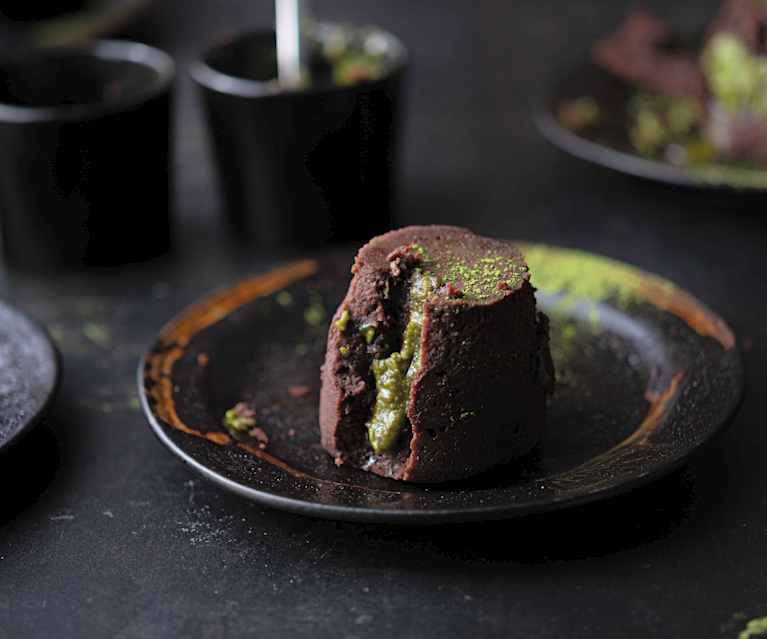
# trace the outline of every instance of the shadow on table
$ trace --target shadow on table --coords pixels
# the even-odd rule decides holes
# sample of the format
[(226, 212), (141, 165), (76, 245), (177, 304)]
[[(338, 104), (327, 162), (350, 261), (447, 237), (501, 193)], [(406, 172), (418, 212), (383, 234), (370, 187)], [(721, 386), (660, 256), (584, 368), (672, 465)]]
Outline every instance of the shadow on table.
[(674, 186), (630, 177), (623, 175), (622, 192), (630, 199), (651, 204), (643, 208), (643, 215), (663, 227), (671, 228), (682, 227), (706, 237), (717, 237), (710, 232), (719, 227), (725, 228), (736, 227), (743, 229), (757, 228), (762, 229), (767, 225), (767, 190), (759, 191), (740, 191), (729, 189), (700, 189)]
[(0, 485), (2, 489), (2, 498), (0, 498), (0, 526), (11, 520), (32, 503), (36, 502), (52, 481), (56, 474), (60, 463), (58, 443), (50, 427), (44, 423), (7, 450), (0, 453)]
[[(625, 495), (600, 502), (551, 513), (504, 521), (417, 528), (399, 527), (340, 525), (342, 534), (399, 543), (413, 551), (413, 545), (455, 559), (483, 562), (508, 561), (531, 564), (606, 555), (665, 538), (689, 516), (693, 496), (692, 481), (684, 468), (663, 479)], [(364, 544), (350, 543), (349, 548), (358, 548), (365, 553)]]

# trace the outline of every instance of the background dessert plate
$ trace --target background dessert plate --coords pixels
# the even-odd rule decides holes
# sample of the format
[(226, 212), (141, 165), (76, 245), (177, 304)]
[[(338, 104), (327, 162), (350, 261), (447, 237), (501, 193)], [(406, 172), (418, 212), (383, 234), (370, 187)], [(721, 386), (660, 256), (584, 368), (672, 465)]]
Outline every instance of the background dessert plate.
[(148, 8), (153, 0), (60, 0), (56, 3), (5, 3), (0, 22), (0, 51), (4, 50), (13, 51), (13, 47), (24, 46), (63, 46), (83, 44), (94, 38), (114, 33), (139, 16)]
[(0, 301), (0, 450), (10, 445), (38, 423), (53, 397), (58, 383), (59, 373), (58, 355), (45, 331), (34, 322), (13, 307)]
[[(619, 262), (576, 251), (530, 244), (521, 246), (530, 265), (540, 307), (551, 317), (552, 351), (559, 379), (549, 407), (544, 443), (522, 461), (467, 481), (434, 485), (416, 485), (393, 481), (335, 464), (319, 443), (318, 412), (319, 368), (323, 360), (328, 320), (347, 289), (352, 251), (291, 263), (212, 294), (190, 307), (165, 326), (139, 366), (139, 393), (150, 425), (163, 444), (199, 473), (228, 489), (264, 505), (327, 518), (398, 523), (425, 523), (495, 519), (540, 512), (604, 498), (627, 490), (670, 471), (729, 422), (739, 404), (743, 388), (743, 368), (735, 338), (725, 323), (689, 294), (669, 282)], [(261, 438), (235, 440), (221, 424), (224, 412), (242, 400), (254, 405)]]
[[(549, 93), (541, 98), (534, 114), (535, 123), (548, 141), (571, 155), (620, 172), (664, 183), (700, 188), (722, 188), (750, 192), (767, 191), (767, 170), (717, 162), (688, 168), (657, 159), (644, 157), (635, 151), (629, 139), (630, 124), (627, 107), (634, 89), (589, 62), (584, 62), (570, 70), (563, 78), (554, 84)], [(559, 108), (563, 103), (583, 97), (592, 98), (599, 107), (599, 118), (596, 123), (577, 132), (563, 126), (559, 118)]]

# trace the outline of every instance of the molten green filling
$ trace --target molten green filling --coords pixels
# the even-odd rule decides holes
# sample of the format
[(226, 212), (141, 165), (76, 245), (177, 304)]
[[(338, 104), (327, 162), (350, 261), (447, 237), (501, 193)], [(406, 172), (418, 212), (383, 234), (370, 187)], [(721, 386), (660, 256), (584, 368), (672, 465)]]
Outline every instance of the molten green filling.
[(392, 450), (407, 421), (407, 409), (412, 381), (420, 367), (420, 345), (424, 316), (424, 305), (429, 295), (436, 287), (436, 278), (417, 269), (413, 275), (410, 290), (410, 309), (407, 323), (404, 332), (400, 351), (392, 353), (388, 358), (372, 361), (372, 369), (376, 383), (376, 399), (371, 417), (367, 424), (368, 438), (375, 453), (384, 453)]

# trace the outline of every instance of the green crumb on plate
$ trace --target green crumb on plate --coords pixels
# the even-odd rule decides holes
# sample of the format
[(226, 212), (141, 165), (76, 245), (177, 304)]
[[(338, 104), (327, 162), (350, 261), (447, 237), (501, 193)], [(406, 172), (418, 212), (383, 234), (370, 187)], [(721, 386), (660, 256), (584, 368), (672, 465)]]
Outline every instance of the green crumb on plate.
[(628, 114), (631, 121), (629, 136), (633, 147), (644, 156), (658, 156), (671, 144), (686, 146), (690, 142), (698, 140), (696, 134), (702, 122), (704, 115), (702, 108), (694, 99), (687, 97), (660, 95), (637, 91), (628, 102)]
[(274, 297), (279, 305), (285, 307), (291, 306), (293, 303), (293, 296), (287, 291), (281, 291)]
[(223, 423), (226, 428), (232, 431), (238, 432), (246, 432), (256, 426), (256, 413), (244, 403), (240, 402), (231, 409), (227, 410), (224, 416)]
[(342, 357), (346, 357), (350, 354), (350, 350), (349, 346), (343, 345), (339, 347), (339, 353), (340, 353)]
[(339, 332), (344, 332), (347, 326), (350, 319), (350, 314), (348, 310), (344, 309), (339, 319), (335, 322), (335, 326)]
[(305, 320), (310, 326), (315, 327), (320, 326), (324, 320), (326, 315), (325, 308), (318, 302), (312, 302), (306, 309), (304, 313)]
[(644, 155), (653, 155), (660, 151), (669, 141), (669, 134), (660, 116), (654, 111), (647, 109), (642, 109), (636, 114), (636, 118), (634, 124), (630, 129), (629, 134), (632, 144), (638, 152)]
[(108, 327), (102, 324), (93, 322), (89, 322), (83, 325), (82, 332), (86, 338), (97, 345), (105, 348), (109, 346), (111, 342), (111, 333)]

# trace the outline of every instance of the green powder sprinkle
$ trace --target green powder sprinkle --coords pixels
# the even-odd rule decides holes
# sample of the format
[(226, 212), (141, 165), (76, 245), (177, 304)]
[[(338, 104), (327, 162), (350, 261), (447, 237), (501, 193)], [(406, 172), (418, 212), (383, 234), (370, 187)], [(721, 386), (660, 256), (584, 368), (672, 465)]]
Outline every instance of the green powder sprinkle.
[[(612, 301), (619, 308), (624, 309), (638, 298), (636, 294), (646, 277), (639, 269), (618, 262), (579, 251), (565, 250), (556, 250), (542, 245), (524, 245), (522, 248), (530, 268), (532, 284), (543, 293), (563, 295), (554, 310), (565, 310), (580, 302), (596, 304)], [(671, 290), (674, 284), (658, 278), (656, 281)], [(590, 320), (594, 323), (598, 322), (598, 317), (591, 309)]]
[(347, 345), (343, 345), (339, 347), (339, 351), (342, 357), (347, 357), (350, 353), (350, 349)]
[(345, 308), (340, 317), (335, 323), (336, 328), (340, 332), (344, 332), (348, 324), (350, 317), (350, 312)]
[(748, 621), (746, 627), (738, 634), (738, 639), (750, 639), (754, 637), (763, 635), (767, 633), (767, 617), (762, 617), (760, 618), (756, 618)]
[(462, 292), (464, 298), (478, 301), (494, 299), (503, 295), (503, 291), (499, 288), (499, 284), (504, 283), (509, 289), (516, 289), (522, 282), (526, 269), (522, 264), (515, 263), (506, 256), (498, 255), (488, 255), (472, 263), (459, 258), (448, 258), (446, 267), (442, 279), (458, 287)]
[(282, 291), (277, 294), (275, 298), (277, 302), (280, 306), (287, 307), (292, 305), (293, 301), (293, 296), (287, 291)]
[(304, 315), (305, 320), (310, 326), (315, 327), (320, 326), (324, 321), (326, 313), (323, 305), (318, 302), (313, 302), (306, 309)]

